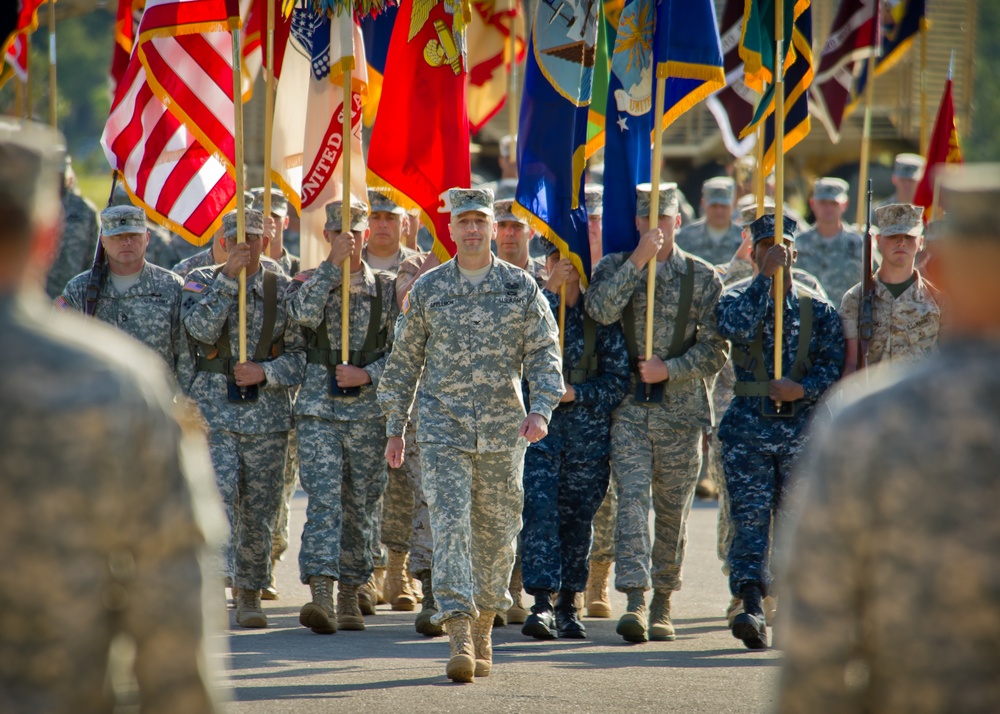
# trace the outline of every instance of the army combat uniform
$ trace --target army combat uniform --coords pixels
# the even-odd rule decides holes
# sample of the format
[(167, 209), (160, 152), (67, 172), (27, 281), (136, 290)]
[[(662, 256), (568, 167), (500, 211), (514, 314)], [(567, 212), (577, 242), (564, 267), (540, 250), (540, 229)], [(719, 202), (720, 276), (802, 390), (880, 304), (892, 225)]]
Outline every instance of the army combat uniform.
[(863, 236), (842, 225), (840, 233), (832, 238), (821, 237), (815, 228), (811, 228), (796, 236), (796, 247), (797, 253), (796, 268), (810, 273), (816, 277), (831, 300), (836, 304), (851, 287), (858, 282), (862, 258)]
[[(706, 217), (683, 225), (676, 237), (677, 243), (688, 253), (701, 258), (714, 265), (729, 263), (742, 243), (742, 227), (731, 221), (725, 231), (717, 233), (708, 225)], [(703, 199), (707, 205), (719, 204), (733, 206), (735, 196), (735, 184), (732, 179), (725, 177), (716, 177), (703, 183)]]
[[(742, 597), (745, 613), (736, 617), (732, 633), (753, 649), (766, 646), (766, 634), (760, 600), (770, 592), (771, 576), (769, 568), (770, 536), (775, 516), (779, 515), (791, 486), (793, 466), (807, 438), (806, 429), (815, 406), (826, 391), (840, 378), (844, 356), (844, 340), (836, 312), (830, 304), (793, 283), (784, 300), (783, 375), (802, 386), (805, 397), (784, 408), (794, 410), (787, 416), (769, 416), (762, 411), (773, 403), (768, 397), (769, 382), (774, 373), (774, 301), (770, 294), (773, 281), (759, 273), (748, 285), (728, 291), (718, 303), (718, 330), (733, 343), (733, 362), (737, 379), (734, 397), (719, 427), (733, 535), (728, 557), (730, 593)], [(775, 235), (775, 216), (766, 214), (749, 226), (756, 242)], [(792, 240), (794, 223), (785, 218), (785, 237)]]
[(56, 258), (49, 271), (46, 281), (46, 291), (53, 300), (60, 295), (70, 279), (91, 267), (95, 253), (100, 232), (96, 207), (88, 200), (67, 188), (62, 198), (64, 225)]

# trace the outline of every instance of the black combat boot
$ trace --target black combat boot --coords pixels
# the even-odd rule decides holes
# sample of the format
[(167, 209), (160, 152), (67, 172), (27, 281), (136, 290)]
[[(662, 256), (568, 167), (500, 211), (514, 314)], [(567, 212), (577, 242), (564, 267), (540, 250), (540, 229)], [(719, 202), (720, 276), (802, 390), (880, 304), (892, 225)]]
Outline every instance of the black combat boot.
[(557, 635), (553, 610), (549, 593), (535, 595), (535, 604), (531, 607), (530, 614), (526, 619), (522, 627), (522, 634), (543, 640), (555, 639)]
[(747, 649), (765, 649), (767, 645), (767, 638), (766, 623), (762, 605), (762, 595), (760, 587), (755, 584), (749, 584), (742, 587), (740, 594), (743, 604), (743, 612), (734, 617), (732, 627), (732, 632), (735, 638), (742, 640)]
[(559, 638), (572, 639), (586, 639), (586, 629), (579, 619), (575, 602), (577, 593), (567, 590), (560, 590), (555, 610), (555, 619)]

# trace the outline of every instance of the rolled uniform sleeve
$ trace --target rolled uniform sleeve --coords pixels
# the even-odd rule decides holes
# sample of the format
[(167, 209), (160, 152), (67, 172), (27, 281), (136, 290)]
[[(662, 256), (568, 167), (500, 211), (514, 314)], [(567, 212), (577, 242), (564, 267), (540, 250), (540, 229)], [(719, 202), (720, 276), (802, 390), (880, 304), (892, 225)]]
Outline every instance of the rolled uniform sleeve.
[(523, 370), (525, 378), (528, 382), (531, 396), (531, 412), (541, 415), (548, 423), (551, 419), (552, 413), (565, 391), (562, 375), (562, 359), (559, 352), (558, 329), (548, 302), (542, 296), (542, 291), (534, 285), (534, 298), (529, 304), (525, 312)]
[(392, 352), (389, 356), (377, 388), (377, 397), (386, 420), (386, 437), (402, 436), (405, 430), (420, 374), (423, 370), (428, 333), (419, 291), (413, 288), (408, 294), (396, 324)]

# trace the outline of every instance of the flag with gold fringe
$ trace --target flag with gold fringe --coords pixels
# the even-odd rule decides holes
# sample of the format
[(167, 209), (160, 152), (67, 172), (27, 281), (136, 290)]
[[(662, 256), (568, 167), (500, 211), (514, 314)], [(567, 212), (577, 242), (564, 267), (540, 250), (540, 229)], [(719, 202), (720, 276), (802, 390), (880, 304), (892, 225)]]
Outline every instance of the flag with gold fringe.
[(942, 165), (947, 164), (963, 163), (963, 158), (956, 121), (952, 90), (953, 82), (950, 69), (931, 136), (926, 159), (926, 167), (922, 178), (915, 191), (914, 204), (924, 206), (924, 221), (930, 221), (934, 214), (934, 188), (935, 174)]
[[(926, 31), (929, 27), (926, 10), (927, 0), (900, 0), (894, 3), (883, 0), (880, 5), (881, 27), (881, 48), (875, 62), (875, 73), (876, 77), (889, 70), (899, 62), (910, 48), (920, 32)], [(868, 77), (866, 64), (861, 70), (853, 86), (851, 102), (846, 113), (850, 113), (863, 98)]]
[(608, 24), (605, 12), (605, 4), (604, 0), (600, 0), (598, 19), (597, 41), (592, 89), (592, 96), (588, 114), (587, 140), (585, 154), (588, 159), (605, 145), (605, 117), (610, 69), (610, 58), (608, 54)]

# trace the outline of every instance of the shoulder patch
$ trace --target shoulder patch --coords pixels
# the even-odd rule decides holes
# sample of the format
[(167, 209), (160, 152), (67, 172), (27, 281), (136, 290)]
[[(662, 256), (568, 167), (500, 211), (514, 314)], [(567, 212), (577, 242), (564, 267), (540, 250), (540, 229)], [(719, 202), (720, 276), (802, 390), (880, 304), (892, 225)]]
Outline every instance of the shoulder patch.
[(55, 299), (53, 304), (55, 308), (62, 311), (69, 310), (71, 306), (69, 304), (64, 297), (60, 296)]
[(198, 293), (202, 293), (208, 286), (202, 283), (192, 280), (190, 280), (185, 283), (183, 290)]
[(410, 308), (410, 293), (408, 292), (404, 298), (402, 305), (402, 314), (406, 314)]

